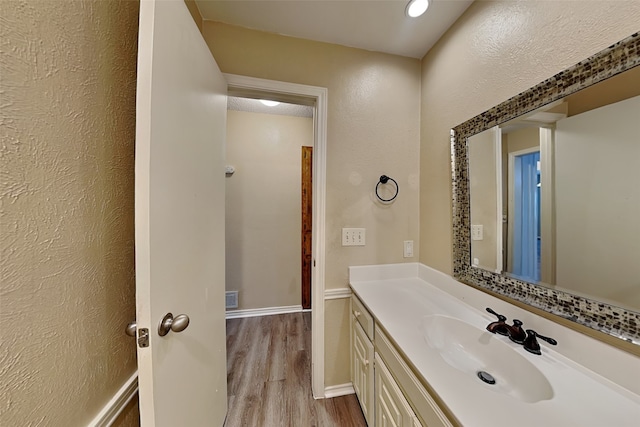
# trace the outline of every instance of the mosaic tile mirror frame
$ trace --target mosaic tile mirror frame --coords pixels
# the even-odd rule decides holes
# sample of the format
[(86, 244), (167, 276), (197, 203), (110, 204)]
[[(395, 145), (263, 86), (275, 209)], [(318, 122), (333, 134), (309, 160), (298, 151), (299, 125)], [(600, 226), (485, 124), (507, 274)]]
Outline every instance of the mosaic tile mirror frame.
[(467, 139), (471, 136), (501, 124), (623, 72), (640, 65), (640, 33), (636, 33), (518, 95), (455, 127), (451, 132), (453, 216), (453, 242), (454, 277), (461, 281), (500, 294), (640, 346), (640, 313), (598, 301), (519, 280), (509, 276), (474, 267), (471, 263), (470, 202), (469, 165)]

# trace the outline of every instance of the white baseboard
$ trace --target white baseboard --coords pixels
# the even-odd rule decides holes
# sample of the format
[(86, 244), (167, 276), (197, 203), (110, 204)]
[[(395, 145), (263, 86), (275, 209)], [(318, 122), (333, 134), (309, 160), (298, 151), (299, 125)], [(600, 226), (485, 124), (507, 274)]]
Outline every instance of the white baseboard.
[(352, 293), (350, 288), (348, 287), (342, 287), (344, 288), (339, 288), (329, 289), (325, 290), (324, 295), (324, 299), (326, 300), (339, 299), (348, 298), (350, 297)]
[(301, 305), (297, 305), (293, 306), (272, 307), (253, 309), (249, 309), (226, 311), (226, 319), (230, 319), (262, 316), (282, 314), (299, 312), (303, 311)]
[(352, 383), (343, 384), (325, 387), (325, 398), (330, 398), (353, 394), (355, 393)]
[(135, 396), (138, 392), (138, 374), (137, 370), (132, 375), (114, 395), (93, 420), (88, 425), (88, 427), (108, 427), (112, 425), (128, 404)]

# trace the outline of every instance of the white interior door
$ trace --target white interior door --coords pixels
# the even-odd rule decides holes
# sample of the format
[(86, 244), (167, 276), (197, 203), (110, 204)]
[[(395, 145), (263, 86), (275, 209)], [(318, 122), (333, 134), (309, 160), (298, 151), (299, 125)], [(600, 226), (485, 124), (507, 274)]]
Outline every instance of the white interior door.
[[(142, 327), (149, 330), (149, 347), (138, 347), (138, 361), (141, 422), (143, 426), (222, 426), (226, 413), (226, 363), (224, 305), (224, 203), (225, 199), (224, 146), (226, 123), (226, 83), (182, 0), (142, 0), (140, 6), (139, 52), (138, 57), (135, 191), (136, 297), (138, 336)], [(190, 325), (182, 332), (170, 332), (162, 338), (158, 332), (158, 323), (169, 311), (175, 315), (186, 314), (190, 319)]]

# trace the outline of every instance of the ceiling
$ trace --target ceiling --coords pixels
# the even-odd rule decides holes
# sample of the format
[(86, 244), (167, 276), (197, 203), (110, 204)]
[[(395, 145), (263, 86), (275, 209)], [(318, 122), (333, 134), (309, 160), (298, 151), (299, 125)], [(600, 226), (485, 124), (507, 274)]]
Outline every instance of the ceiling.
[(421, 59), (444, 33), (468, 7), (474, 0), (432, 0), (427, 12), (419, 18), (410, 18), (405, 15), (405, 10), (408, 0), (206, 0), (195, 0), (203, 19), (231, 24), (273, 33), (410, 57)]
[(227, 109), (230, 110), (256, 113), (302, 117), (313, 118), (314, 108), (310, 106), (300, 105), (281, 102), (278, 105), (270, 107), (263, 104), (257, 99), (252, 99), (239, 97), (227, 96)]

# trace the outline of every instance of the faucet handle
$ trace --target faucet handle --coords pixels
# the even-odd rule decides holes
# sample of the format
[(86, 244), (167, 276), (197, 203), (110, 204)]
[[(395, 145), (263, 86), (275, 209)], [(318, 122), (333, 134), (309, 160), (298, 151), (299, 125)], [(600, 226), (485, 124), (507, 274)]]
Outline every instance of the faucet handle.
[(506, 316), (499, 314), (492, 309), (488, 307), (486, 309), (487, 313), (488, 312), (496, 316), (497, 316), (498, 320), (502, 322), (506, 321), (507, 320)]
[(513, 319), (513, 326), (507, 328), (508, 330), (508, 335), (510, 340), (518, 344), (523, 344), (525, 339), (527, 335), (521, 326), (522, 326), (523, 322), (517, 319)]
[(541, 354), (540, 347), (539, 343), (538, 343), (536, 337), (552, 345), (557, 345), (557, 341), (555, 339), (538, 334), (537, 332), (531, 329), (526, 329), (527, 336), (524, 341), (523, 346), (528, 352), (539, 355)]
[(505, 322), (507, 318), (505, 316), (497, 313), (493, 310), (487, 306), (486, 311), (496, 316), (497, 316), (498, 320), (491, 323), (486, 327), (487, 331), (493, 333), (497, 333), (501, 335), (508, 335), (508, 326)]

